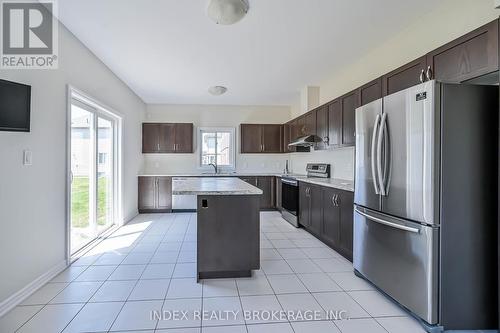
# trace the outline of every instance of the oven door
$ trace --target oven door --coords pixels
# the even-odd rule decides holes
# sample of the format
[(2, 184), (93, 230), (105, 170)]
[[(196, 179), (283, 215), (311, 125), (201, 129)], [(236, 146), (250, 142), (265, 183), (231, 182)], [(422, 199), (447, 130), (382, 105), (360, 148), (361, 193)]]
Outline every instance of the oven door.
[(284, 179), (283, 177), (282, 182), (282, 208), (292, 215), (297, 216), (298, 212), (298, 198), (299, 194), (298, 187), (298, 182), (295, 180)]

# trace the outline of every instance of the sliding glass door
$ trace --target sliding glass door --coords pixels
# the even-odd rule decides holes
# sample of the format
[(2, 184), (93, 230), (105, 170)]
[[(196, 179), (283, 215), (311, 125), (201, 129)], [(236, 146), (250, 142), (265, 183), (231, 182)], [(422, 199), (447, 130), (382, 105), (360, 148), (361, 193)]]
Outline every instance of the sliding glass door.
[(71, 106), (71, 143), (70, 147), (71, 169), (70, 217), (71, 221), (70, 244), (70, 252), (73, 254), (94, 240), (104, 231), (114, 224), (115, 210), (115, 142), (116, 121), (100, 113), (99, 110), (76, 99), (72, 99)]

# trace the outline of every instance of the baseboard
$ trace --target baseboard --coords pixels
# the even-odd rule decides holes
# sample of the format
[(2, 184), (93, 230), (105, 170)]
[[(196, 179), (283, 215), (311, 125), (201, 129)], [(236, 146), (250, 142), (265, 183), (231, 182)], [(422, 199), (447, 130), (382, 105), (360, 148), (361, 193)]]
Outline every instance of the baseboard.
[(132, 220), (137, 216), (138, 216), (139, 212), (137, 210), (127, 216), (123, 218), (123, 220), (120, 226), (126, 225), (126, 224)]
[(65, 269), (67, 267), (66, 260), (64, 260), (59, 263), (27, 285), (15, 293), (5, 300), (0, 303), (0, 317), (1, 317), (18, 305), (40, 288)]

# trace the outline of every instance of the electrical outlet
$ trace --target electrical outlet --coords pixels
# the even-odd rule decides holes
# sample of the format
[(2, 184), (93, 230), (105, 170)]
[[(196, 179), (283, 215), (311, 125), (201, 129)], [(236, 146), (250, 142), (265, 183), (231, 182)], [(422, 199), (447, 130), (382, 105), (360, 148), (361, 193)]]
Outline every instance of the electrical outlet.
[(23, 153), (23, 165), (28, 166), (32, 165), (32, 151), (28, 150), (24, 150)]

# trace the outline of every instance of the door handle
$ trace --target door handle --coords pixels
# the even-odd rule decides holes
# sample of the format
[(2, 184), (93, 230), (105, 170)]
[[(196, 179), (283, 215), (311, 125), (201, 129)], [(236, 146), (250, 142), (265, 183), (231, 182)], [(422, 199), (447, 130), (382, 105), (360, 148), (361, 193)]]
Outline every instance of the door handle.
[(384, 186), (382, 168), (381, 153), (382, 155), (382, 143), (386, 129), (387, 113), (384, 113), (381, 120), (380, 125), (380, 133), (378, 138), (377, 147), (377, 168), (378, 180), (380, 188), (380, 194), (384, 196), (386, 195), (386, 192)]
[(425, 74), (424, 69), (422, 69), (419, 77), (420, 82), (423, 83), (425, 80)]
[(355, 211), (355, 212), (370, 220), (393, 228), (402, 230), (414, 233), (420, 233), (420, 230), (417, 228), (410, 227), (391, 222), (371, 215), (367, 213), (360, 211), (356, 206)]
[(380, 114), (378, 114), (375, 121), (374, 126), (372, 137), (371, 152), (371, 168), (373, 183), (375, 194), (380, 194), (380, 192), (377, 184), (376, 169), (376, 141), (377, 133), (379, 128), (380, 120)]
[(432, 78), (433, 73), (430, 64), (427, 68), (426, 72), (426, 76), (427, 80), (431, 80)]

